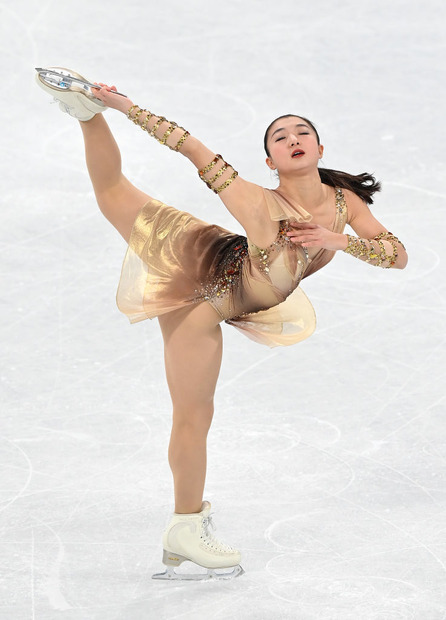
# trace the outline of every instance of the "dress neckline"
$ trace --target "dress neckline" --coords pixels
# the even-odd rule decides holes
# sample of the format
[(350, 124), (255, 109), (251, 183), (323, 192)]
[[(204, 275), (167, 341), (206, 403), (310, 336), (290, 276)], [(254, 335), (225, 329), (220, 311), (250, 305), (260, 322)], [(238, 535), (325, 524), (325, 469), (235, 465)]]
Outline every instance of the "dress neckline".
[(313, 219), (313, 215), (307, 211), (302, 207), (298, 204), (295, 203), (291, 200), (285, 196), (277, 189), (272, 189), (274, 190), (270, 190), (290, 207), (292, 212), (296, 214), (298, 221), (310, 221)]
[[(347, 208), (344, 195), (342, 188), (337, 187), (333, 187), (334, 191), (334, 206), (335, 212), (330, 229), (335, 232), (339, 219), (339, 217), (345, 213)], [(313, 220), (314, 216), (299, 205), (295, 203), (284, 195), (277, 189), (270, 190), (292, 208), (290, 209), (297, 214), (296, 220), (309, 222)], [(292, 219), (293, 215), (288, 212), (284, 215), (288, 215), (285, 219)]]
[[(279, 222), (279, 230), (276, 237), (273, 242), (266, 247), (261, 248), (248, 239), (248, 244), (250, 248), (254, 248), (258, 251), (268, 251), (279, 244), (285, 233), (286, 225), (293, 219), (299, 222), (310, 222), (314, 217), (301, 207), (297, 208), (292, 204), (290, 200), (284, 197), (276, 190), (264, 188), (264, 191), (271, 220)], [(340, 188), (334, 188), (335, 192), (335, 200), (334, 202), (335, 212), (331, 227), (332, 232), (336, 232), (343, 229), (346, 221), (347, 207), (342, 189)], [(312, 260), (327, 250), (321, 247), (311, 259)], [(268, 199), (271, 194), (274, 196), (274, 200)]]

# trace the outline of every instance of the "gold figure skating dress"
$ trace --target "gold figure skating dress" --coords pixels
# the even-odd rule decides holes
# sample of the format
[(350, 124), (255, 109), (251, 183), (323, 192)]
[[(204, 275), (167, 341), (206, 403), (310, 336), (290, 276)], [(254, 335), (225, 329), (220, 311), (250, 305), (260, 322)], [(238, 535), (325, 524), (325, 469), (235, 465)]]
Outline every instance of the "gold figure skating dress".
[[(191, 215), (152, 199), (140, 211), (135, 221), (123, 265), (117, 293), (117, 306), (133, 323), (190, 305), (205, 302), (210, 303), (226, 323), (231, 324), (255, 341), (269, 346), (288, 345), (301, 341), (314, 331), (316, 323), (313, 307), (299, 286), (301, 280), (325, 265), (333, 258), (335, 252), (322, 249), (310, 258), (307, 251), (290, 240), (286, 233), (293, 222), (309, 222), (313, 217), (299, 206), (290, 202), (276, 190), (264, 189), (264, 201), (272, 220), (279, 221), (280, 229), (275, 241), (267, 248), (259, 248), (245, 237), (230, 232), (221, 227), (209, 224)], [(332, 231), (342, 234), (347, 218), (347, 209), (342, 189), (335, 189)]]

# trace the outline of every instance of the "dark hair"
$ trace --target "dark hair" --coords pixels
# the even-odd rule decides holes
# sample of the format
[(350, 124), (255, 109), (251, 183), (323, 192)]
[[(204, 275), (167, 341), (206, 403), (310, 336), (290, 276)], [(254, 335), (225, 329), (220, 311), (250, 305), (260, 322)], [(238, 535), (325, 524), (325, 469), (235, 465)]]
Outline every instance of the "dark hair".
[[(322, 184), (323, 183), (336, 188), (344, 188), (352, 191), (368, 204), (373, 204), (373, 194), (381, 190), (381, 183), (377, 181), (373, 175), (366, 173), (355, 175), (340, 171), (319, 167), (318, 169)], [(284, 118), (295, 117), (299, 118), (306, 122), (314, 131), (316, 135), (318, 144), (320, 144), (320, 138), (315, 126), (311, 121), (304, 117), (293, 114), (286, 114), (278, 117), (269, 124), (264, 136), (264, 149), (269, 158), (270, 154), (267, 145), (268, 133), (274, 123), (279, 120)]]

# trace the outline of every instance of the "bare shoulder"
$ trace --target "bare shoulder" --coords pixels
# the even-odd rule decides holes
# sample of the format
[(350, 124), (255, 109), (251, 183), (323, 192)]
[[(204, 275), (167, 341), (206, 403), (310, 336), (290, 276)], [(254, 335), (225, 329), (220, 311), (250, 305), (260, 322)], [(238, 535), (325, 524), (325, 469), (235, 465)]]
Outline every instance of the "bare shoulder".
[(218, 195), (226, 207), (244, 228), (248, 236), (257, 236), (263, 232), (269, 237), (275, 229), (275, 222), (272, 222), (267, 206), (263, 187), (248, 181), (239, 176), (226, 189)]
[(347, 206), (348, 215), (347, 222), (352, 229), (361, 237), (366, 238), (371, 238), (387, 230), (383, 224), (374, 216), (366, 202), (353, 192), (347, 189), (343, 190)]
[(219, 196), (223, 202), (229, 209), (234, 208), (236, 209), (244, 207), (248, 209), (260, 209), (263, 201), (263, 188), (260, 186), (245, 179), (238, 175), (231, 184), (220, 193)]
[(253, 236), (257, 238), (266, 229), (268, 238), (272, 233), (275, 223), (271, 221), (265, 199), (263, 187), (246, 180), (228, 163), (219, 155), (217, 155), (195, 138), (191, 137), (184, 144), (181, 152), (196, 166), (203, 181), (218, 194), (218, 196), (227, 209), (242, 226), (249, 237)]
[(342, 191), (344, 195), (345, 201), (347, 206), (348, 218), (347, 222), (350, 224), (352, 221), (362, 213), (366, 212), (370, 212), (369, 208), (365, 201), (352, 191), (348, 189), (343, 188)]

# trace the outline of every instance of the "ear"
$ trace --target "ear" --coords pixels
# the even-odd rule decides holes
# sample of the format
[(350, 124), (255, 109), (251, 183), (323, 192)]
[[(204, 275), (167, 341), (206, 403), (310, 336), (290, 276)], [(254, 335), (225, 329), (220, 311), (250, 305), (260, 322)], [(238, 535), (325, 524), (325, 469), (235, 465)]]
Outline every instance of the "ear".
[(324, 147), (323, 145), (319, 145), (319, 158), (322, 158), (323, 157)]
[(266, 161), (267, 166), (272, 170), (276, 170), (276, 166), (275, 165), (270, 157), (267, 157), (265, 161)]

